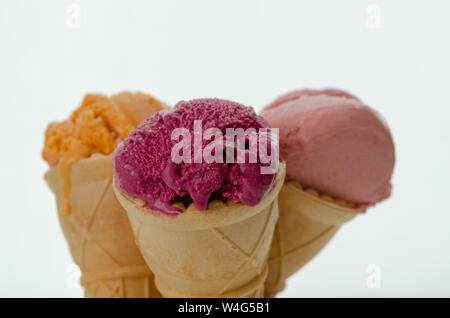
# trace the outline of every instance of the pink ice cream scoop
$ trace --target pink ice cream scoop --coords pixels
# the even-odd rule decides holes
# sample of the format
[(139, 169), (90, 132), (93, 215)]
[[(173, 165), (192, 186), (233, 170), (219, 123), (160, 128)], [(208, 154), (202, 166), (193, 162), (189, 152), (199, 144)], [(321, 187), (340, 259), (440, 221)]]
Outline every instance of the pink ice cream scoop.
[(391, 192), (391, 178), (395, 161), (395, 154), (393, 140), (389, 129), (381, 115), (364, 104), (357, 98), (344, 91), (333, 89), (323, 90), (300, 90), (289, 93), (280, 97), (263, 109), (262, 114), (271, 126), (279, 128), (280, 152), (287, 165), (287, 180), (294, 180), (321, 193), (357, 204), (358, 209), (363, 211), (368, 207), (389, 197)]
[[(275, 186), (275, 173), (261, 173), (261, 167), (268, 164), (260, 161), (228, 162), (225, 157), (223, 162), (207, 162), (197, 158), (195, 136), (199, 123), (203, 134), (210, 128), (221, 132), (210, 139), (200, 136), (201, 149), (203, 150), (213, 142), (217, 143), (220, 138), (226, 138), (227, 128), (241, 128), (245, 130), (253, 127), (258, 135), (260, 128), (267, 128), (269, 124), (260, 116), (256, 115), (253, 109), (231, 101), (216, 99), (198, 99), (179, 102), (174, 108), (156, 113), (130, 134), (117, 148), (114, 153), (114, 164), (116, 184), (120, 190), (131, 196), (145, 200), (147, 208), (170, 214), (175, 214), (183, 211), (171, 203), (180, 202), (186, 205), (192, 202), (198, 210), (205, 210), (210, 199), (230, 200), (252, 206), (257, 205)], [(178, 162), (172, 157), (172, 150), (181, 139), (171, 137), (176, 128), (184, 128), (191, 136), (189, 162), (184, 161)], [(249, 157), (254, 148), (243, 150), (246, 158)], [(221, 150), (226, 152), (228, 145), (224, 140), (221, 144), (225, 145)]]

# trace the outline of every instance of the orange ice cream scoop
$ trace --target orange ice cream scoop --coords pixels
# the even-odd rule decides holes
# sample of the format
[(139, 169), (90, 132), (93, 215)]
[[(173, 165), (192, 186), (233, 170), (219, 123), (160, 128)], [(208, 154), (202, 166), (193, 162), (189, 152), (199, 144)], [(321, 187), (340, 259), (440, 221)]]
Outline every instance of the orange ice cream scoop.
[(80, 107), (75, 110), (69, 119), (61, 122), (49, 123), (45, 135), (45, 142), (42, 154), (44, 159), (52, 166), (58, 165), (63, 184), (63, 210), (66, 214), (70, 213), (69, 197), (70, 193), (70, 181), (69, 174), (72, 163), (96, 153), (107, 155), (113, 152), (119, 142), (123, 139), (138, 125), (147, 117), (167, 107), (160, 102), (147, 94), (123, 92), (109, 98), (103, 95), (91, 94), (86, 95)]

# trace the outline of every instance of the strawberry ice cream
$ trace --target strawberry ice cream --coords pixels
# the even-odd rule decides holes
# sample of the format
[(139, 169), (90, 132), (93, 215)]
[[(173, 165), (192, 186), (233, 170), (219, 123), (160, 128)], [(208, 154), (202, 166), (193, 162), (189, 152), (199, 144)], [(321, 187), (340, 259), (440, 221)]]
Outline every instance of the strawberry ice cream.
[(271, 126), (280, 128), (280, 151), (287, 164), (287, 180), (294, 180), (306, 187), (312, 188), (321, 193), (354, 203), (359, 210), (364, 210), (368, 207), (390, 196), (391, 188), (391, 178), (395, 161), (394, 145), (390, 131), (386, 123), (380, 114), (365, 105), (357, 98), (344, 91), (333, 89), (325, 90), (300, 90), (289, 93), (279, 98), (265, 108), (262, 113)]

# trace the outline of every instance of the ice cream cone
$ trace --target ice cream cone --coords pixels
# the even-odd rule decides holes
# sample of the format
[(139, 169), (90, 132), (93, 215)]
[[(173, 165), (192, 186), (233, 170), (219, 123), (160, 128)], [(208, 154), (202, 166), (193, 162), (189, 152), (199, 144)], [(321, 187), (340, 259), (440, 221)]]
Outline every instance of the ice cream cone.
[(285, 280), (308, 262), (328, 243), (343, 223), (347, 222), (357, 215), (357, 211), (344, 202), (336, 201), (328, 196), (320, 196), (314, 191), (308, 190), (304, 191), (298, 182), (288, 181), (282, 188), (279, 195), (279, 203), (280, 215), (276, 227), (268, 261), (269, 271), (265, 284), (265, 297), (273, 297), (285, 288)]
[(252, 207), (240, 203), (215, 201), (209, 203), (206, 211), (198, 211), (192, 204), (182, 213), (176, 216), (171, 216), (144, 208), (141, 200), (129, 197), (118, 189), (113, 180), (113, 187), (119, 201), (127, 212), (138, 245), (147, 263), (155, 274), (155, 283), (164, 297), (264, 297), (264, 284), (267, 274), (267, 258), (276, 222), (278, 218), (278, 204), (277, 197), (283, 183), (285, 174), (285, 164), (281, 163), (276, 178), (276, 188), (257, 205)]
[(141, 255), (135, 243), (133, 235), (126, 213), (117, 201), (112, 191), (111, 182), (113, 175), (113, 171), (111, 155), (107, 156), (95, 154), (88, 158), (82, 159), (72, 164), (70, 171), (70, 184), (71, 188), (70, 197), (71, 215), (66, 215), (62, 210), (63, 188), (58, 166), (53, 167), (46, 173), (45, 178), (56, 197), (59, 219), (62, 229), (70, 248), (71, 254), (75, 262), (80, 268), (82, 273), (81, 282), (84, 288), (86, 297), (159, 297), (160, 295), (154, 284), (153, 275)]

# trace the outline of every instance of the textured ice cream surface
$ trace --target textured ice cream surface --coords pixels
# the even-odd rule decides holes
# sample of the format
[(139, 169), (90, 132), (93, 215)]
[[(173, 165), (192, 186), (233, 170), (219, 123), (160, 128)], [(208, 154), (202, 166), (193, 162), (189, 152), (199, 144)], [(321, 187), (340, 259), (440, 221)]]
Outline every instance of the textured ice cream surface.
[(391, 192), (391, 178), (395, 161), (395, 154), (393, 140), (389, 129), (384, 119), (377, 112), (365, 105), (357, 98), (347, 92), (335, 89), (325, 90), (300, 90), (289, 93), (280, 97), (265, 108), (262, 113), (271, 126), (280, 128), (280, 151), (287, 164), (287, 180), (294, 180), (306, 187), (312, 188), (323, 194), (351, 202), (356, 204), (359, 210), (364, 210), (369, 206), (389, 197)]
[(109, 98), (99, 94), (87, 94), (82, 103), (67, 120), (50, 123), (46, 129), (44, 147), (42, 155), (50, 166), (58, 166), (63, 183), (64, 194), (62, 203), (64, 213), (70, 214), (69, 200), (70, 188), (69, 172), (72, 164), (80, 159), (87, 158), (96, 153), (107, 155), (112, 153), (120, 141), (124, 138), (139, 124), (146, 118), (155, 112), (167, 107), (151, 96), (141, 93), (122, 92)]
[(139, 124), (146, 118), (155, 112), (164, 109), (164, 105), (150, 95), (139, 93), (122, 92), (109, 98), (99, 94), (87, 94), (82, 103), (72, 114), (69, 119), (59, 122), (49, 123), (45, 135), (45, 142), (43, 152), (43, 158), (52, 166), (57, 165), (60, 161), (69, 157), (73, 161), (89, 156), (93, 153), (111, 154), (119, 142), (124, 138)]
[[(265, 165), (259, 161), (250, 164), (248, 160), (244, 163), (208, 162), (195, 163), (194, 158), (194, 121), (201, 121), (203, 133), (209, 128), (215, 128), (219, 130), (225, 139), (226, 128), (253, 128), (258, 132), (259, 128), (268, 128), (267, 124), (263, 118), (255, 114), (252, 108), (231, 101), (218, 99), (196, 99), (189, 101), (182, 101), (170, 110), (156, 113), (136, 129), (119, 145), (114, 153), (114, 165), (116, 182), (119, 189), (128, 195), (144, 200), (147, 208), (160, 211), (168, 214), (175, 214), (183, 211), (173, 202), (181, 202), (186, 205), (192, 202), (198, 210), (204, 210), (211, 199), (219, 199), (240, 202), (250, 206), (256, 205), (273, 189), (275, 181), (275, 174), (262, 174), (260, 168)], [(172, 149), (179, 141), (171, 137), (173, 131), (178, 128), (186, 128), (192, 136), (192, 143), (191, 162), (174, 162), (172, 155)], [(217, 142), (216, 137), (201, 139), (202, 150), (212, 142)], [(248, 157), (253, 149), (245, 149), (245, 153)]]

